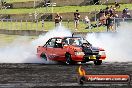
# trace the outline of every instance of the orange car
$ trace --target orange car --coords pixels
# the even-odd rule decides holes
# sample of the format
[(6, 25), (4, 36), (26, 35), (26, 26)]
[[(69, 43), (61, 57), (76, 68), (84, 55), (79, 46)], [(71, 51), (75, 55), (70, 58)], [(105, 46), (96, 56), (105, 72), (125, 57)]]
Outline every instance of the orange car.
[(106, 57), (105, 52), (105, 50), (101, 48), (93, 47), (88, 41), (81, 37), (56, 37), (49, 39), (44, 46), (38, 46), (37, 51), (37, 55), (41, 58), (45, 59), (45, 60), (49, 59), (49, 60), (65, 62), (67, 64), (75, 64), (76, 62), (80, 62), (85, 63), (89, 61), (94, 61), (95, 66), (96, 65), (100, 65), (102, 62), (103, 59), (104, 61)]

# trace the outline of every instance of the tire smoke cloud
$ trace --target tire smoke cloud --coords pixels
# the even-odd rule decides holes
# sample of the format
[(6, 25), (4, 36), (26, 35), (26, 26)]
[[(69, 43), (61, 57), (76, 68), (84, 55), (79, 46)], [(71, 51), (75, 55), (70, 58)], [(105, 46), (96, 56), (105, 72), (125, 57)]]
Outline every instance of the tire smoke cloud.
[(56, 28), (50, 31), (45, 34), (40, 35), (38, 38), (32, 41), (31, 42), (28, 36), (24, 36), (16, 38), (11, 44), (8, 44), (8, 46), (2, 47), (0, 49), (0, 63), (43, 63), (48, 64), (52, 63), (51, 64), (55, 62), (50, 61), (46, 61), (38, 58), (36, 54), (37, 46), (44, 45), (49, 38), (54, 37), (70, 36), (71, 36), (71, 32), (65, 28), (61, 26), (60, 27), (56, 27)]
[(131, 27), (132, 23), (121, 23), (121, 26), (117, 28), (117, 32), (100, 33), (95, 33), (87, 34), (86, 39), (87, 37), (87, 40), (95, 46), (98, 46), (103, 48), (107, 51), (106, 52), (107, 57), (105, 61), (114, 62), (125, 62), (132, 61), (132, 40), (131, 42), (132, 36), (132, 32)]
[[(29, 41), (30, 39), (26, 36), (17, 38), (17, 39), (7, 46), (3, 47), (0, 48), (0, 63), (42, 63), (51, 64), (55, 62), (49, 61), (47, 62), (43, 60), (38, 58), (36, 54), (37, 45), (38, 46), (44, 45), (49, 38), (55, 37), (72, 36), (72, 32), (67, 29), (61, 26), (60, 26), (46, 33), (41, 35), (36, 39), (32, 40), (34, 41)], [(120, 27), (117, 28), (117, 32), (113, 32), (97, 33), (89, 33), (86, 35), (86, 39), (94, 46), (98, 46), (105, 49), (107, 57), (105, 61), (112, 62), (125, 62), (132, 61), (132, 41), (131, 43), (132, 36), (132, 32), (131, 27), (132, 23), (122, 23)]]

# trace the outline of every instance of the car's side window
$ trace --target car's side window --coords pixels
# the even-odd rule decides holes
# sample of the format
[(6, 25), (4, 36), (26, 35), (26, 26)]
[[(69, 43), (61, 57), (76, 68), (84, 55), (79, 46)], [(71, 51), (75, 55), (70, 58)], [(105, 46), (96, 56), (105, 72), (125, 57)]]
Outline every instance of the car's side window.
[(63, 46), (67, 46), (68, 44), (68, 38), (67, 40), (66, 38), (62, 40)]
[(55, 44), (55, 48), (62, 48), (62, 39), (61, 38), (57, 38)]
[(55, 40), (57, 39), (51, 39), (51, 40), (47, 42), (46, 46), (49, 47), (54, 47), (55, 45)]

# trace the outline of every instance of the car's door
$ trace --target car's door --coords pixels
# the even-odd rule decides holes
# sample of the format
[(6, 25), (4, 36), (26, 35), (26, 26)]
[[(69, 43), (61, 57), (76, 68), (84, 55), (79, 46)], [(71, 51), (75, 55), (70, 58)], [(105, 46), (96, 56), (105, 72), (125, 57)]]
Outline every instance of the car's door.
[(55, 44), (53, 51), (54, 60), (60, 61), (64, 61), (65, 60), (65, 56), (66, 50), (64, 47), (63, 49), (62, 40), (61, 38), (57, 38)]
[(44, 48), (45, 46), (45, 51), (46, 55), (48, 58), (49, 59), (53, 59), (53, 51), (55, 44), (55, 40), (57, 39), (53, 38), (49, 40), (48, 41), (45, 45)]

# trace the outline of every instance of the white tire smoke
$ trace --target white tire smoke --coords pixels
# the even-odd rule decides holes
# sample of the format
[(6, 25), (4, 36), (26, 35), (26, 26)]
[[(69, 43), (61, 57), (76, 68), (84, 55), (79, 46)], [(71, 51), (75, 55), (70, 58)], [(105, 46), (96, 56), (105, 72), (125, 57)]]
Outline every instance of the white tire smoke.
[[(36, 56), (36, 50), (37, 46), (44, 45), (48, 39), (52, 37), (56, 37), (71, 36), (72, 34), (70, 31), (61, 26), (59, 27), (58, 27), (53, 30), (52, 30), (45, 34), (40, 35), (39, 37), (31, 42), (29, 41), (28, 37), (24, 37), (24, 38), (21, 37), (16, 40), (12, 43), (7, 46), (0, 48), (0, 63), (44, 63), (48, 64), (53, 63), (55, 62), (48, 61), (48, 62), (44, 60), (40, 59)], [(98, 46), (104, 48), (106, 51), (107, 58), (106, 61), (113, 62), (123, 62), (132, 61), (132, 41), (131, 43), (132, 35), (131, 24), (126, 23), (128, 24), (123, 23), (118, 29), (118, 31), (114, 33), (88, 33), (86, 37), (89, 42), (94, 46)]]
[(17, 38), (17, 39), (7, 46), (0, 48), (0, 63), (44, 63), (46, 64), (55, 63), (51, 61), (46, 61), (39, 58), (38, 58), (36, 54), (37, 46), (42, 45), (46, 44), (45, 43), (49, 38), (59, 36), (57, 37), (67, 36), (71, 36), (71, 32), (67, 30), (63, 27), (59, 27), (55, 28), (55, 29), (48, 32), (48, 33), (40, 35), (38, 39), (36, 39), (31, 42), (29, 41), (28, 37), (24, 36), (24, 37)]
[(93, 45), (101, 47), (105, 49), (106, 51), (107, 57), (106, 61), (115, 62), (125, 62), (132, 61), (132, 40), (131, 42), (132, 36), (132, 32), (131, 27), (132, 23), (122, 23), (120, 27), (118, 29), (117, 27), (117, 32), (101, 33), (97, 33), (87, 34), (86, 39), (87, 37), (87, 40), (91, 42)]

